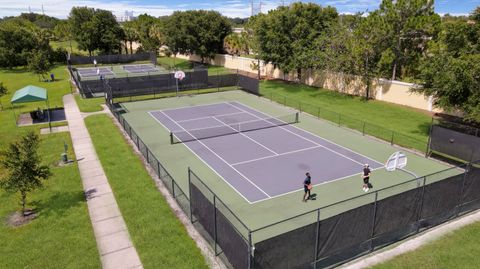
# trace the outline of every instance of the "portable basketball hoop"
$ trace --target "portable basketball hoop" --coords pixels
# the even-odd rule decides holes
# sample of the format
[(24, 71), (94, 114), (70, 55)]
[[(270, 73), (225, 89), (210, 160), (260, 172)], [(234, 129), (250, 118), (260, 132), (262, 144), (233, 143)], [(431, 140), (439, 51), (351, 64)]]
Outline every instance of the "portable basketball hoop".
[(176, 94), (178, 97), (179, 90), (178, 86), (178, 82), (180, 79), (180, 81), (184, 79), (185, 77), (185, 73), (183, 71), (179, 70), (180, 71), (175, 71), (174, 76), (176, 80), (176, 87), (177, 89)]
[(417, 182), (417, 186), (421, 185), (419, 180), (420, 180), (416, 174), (406, 169), (404, 169), (407, 165), (407, 157), (403, 152), (397, 151), (399, 152), (394, 152), (388, 159), (385, 164), (385, 169), (390, 172), (397, 171), (395, 170), (400, 170), (409, 174), (415, 178), (418, 178)]

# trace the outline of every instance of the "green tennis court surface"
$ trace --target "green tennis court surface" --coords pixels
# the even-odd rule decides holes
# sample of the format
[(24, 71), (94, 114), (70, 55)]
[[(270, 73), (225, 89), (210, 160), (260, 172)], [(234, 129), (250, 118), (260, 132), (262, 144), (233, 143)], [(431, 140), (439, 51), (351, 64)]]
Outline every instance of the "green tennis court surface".
[[(182, 143), (171, 145), (170, 132), (148, 113), (154, 111), (209, 104), (234, 102), (273, 117), (285, 115), (295, 111), (262, 98), (239, 91), (229, 91), (216, 93), (124, 103), (121, 104), (127, 111), (123, 116), (133, 130), (168, 171), (187, 196), (189, 187), (187, 170), (189, 166), (208, 186), (239, 218), (251, 231), (325, 206), (333, 205), (321, 211), (321, 220), (374, 201), (375, 197), (374, 191), (390, 187), (377, 193), (379, 200), (417, 187), (418, 182), (410, 174), (400, 171), (388, 172), (383, 169), (374, 170), (370, 181), (374, 187), (369, 193), (364, 193), (362, 189), (363, 182), (359, 175), (348, 176), (340, 180), (332, 181), (318, 186), (313, 189), (317, 199), (302, 203), (303, 190), (296, 191), (254, 203), (250, 203), (245, 199), (221, 177)], [(389, 144), (348, 129), (339, 127), (330, 122), (320, 120), (302, 112), (295, 127), (325, 139), (378, 162), (385, 162), (392, 153), (401, 150)], [(427, 184), (461, 173), (460, 169), (453, 169), (442, 163), (409, 152), (403, 151), (408, 157), (407, 169), (420, 177), (437, 173), (424, 179)], [(317, 221), (317, 212), (313, 212), (254, 233), (252, 240), (256, 242)], [(300, 174), (291, 181), (298, 181), (299, 190), (302, 186), (304, 174)], [(246, 232), (239, 228), (240, 233)], [(277, 174), (272, 170), (272, 175)], [(339, 203), (348, 199), (352, 200)]]

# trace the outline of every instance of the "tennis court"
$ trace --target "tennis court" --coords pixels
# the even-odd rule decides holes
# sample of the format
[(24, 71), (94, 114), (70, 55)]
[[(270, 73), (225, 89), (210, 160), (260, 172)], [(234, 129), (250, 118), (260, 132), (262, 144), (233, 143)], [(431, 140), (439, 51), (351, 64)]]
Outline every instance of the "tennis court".
[(80, 76), (83, 77), (91, 77), (103, 75), (104, 76), (109, 75), (114, 75), (114, 72), (113, 72), (111, 67), (93, 67), (91, 68), (77, 68), (77, 70)]
[[(294, 113), (278, 117), (273, 117), (238, 102), (225, 102), (220, 103), (154, 111), (150, 111), (150, 115), (171, 132), (174, 138), (181, 142), (217, 173), (248, 202), (253, 203), (280, 196), (297, 191), (302, 190), (302, 179), (307, 171), (314, 175), (312, 183), (318, 185), (348, 177), (360, 175), (364, 164), (368, 163), (374, 170), (383, 167), (382, 163), (294, 126), (299, 114)], [(183, 146), (178, 143), (177, 147)]]
[(142, 73), (155, 72), (161, 70), (158, 68), (151, 64), (136, 64), (132, 65), (124, 65), (122, 69), (129, 73)]
[[(154, 171), (199, 230), (213, 245), (216, 254), (224, 253), (230, 262), (239, 268), (246, 268), (251, 256), (255, 263), (280, 267), (285, 259), (299, 265), (317, 260), (319, 264), (335, 264), (338, 255), (355, 255), (419, 231), (420, 227), (433, 225), (440, 214), (454, 214), (462, 189), (467, 195), (478, 187), (471, 183), (480, 172), (475, 170), (470, 177), (465, 176), (465, 169), (448, 165), (405, 150), (360, 133), (291, 109), (257, 96), (240, 91), (227, 91), (215, 93), (121, 103), (116, 115), (124, 129)], [(408, 161), (404, 170), (386, 171), (384, 164), (394, 152), (403, 152)], [(308, 170), (312, 176), (314, 199), (302, 203), (303, 181)], [(373, 189), (365, 193), (362, 189), (363, 182), (360, 175), (364, 163), (371, 165)]]

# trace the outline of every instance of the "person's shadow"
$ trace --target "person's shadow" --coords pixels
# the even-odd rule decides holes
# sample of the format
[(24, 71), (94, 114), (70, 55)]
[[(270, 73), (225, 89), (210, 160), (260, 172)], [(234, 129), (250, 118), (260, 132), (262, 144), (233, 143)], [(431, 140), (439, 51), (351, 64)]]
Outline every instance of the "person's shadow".
[(318, 194), (314, 193), (310, 195), (307, 200), (316, 200), (317, 195)]

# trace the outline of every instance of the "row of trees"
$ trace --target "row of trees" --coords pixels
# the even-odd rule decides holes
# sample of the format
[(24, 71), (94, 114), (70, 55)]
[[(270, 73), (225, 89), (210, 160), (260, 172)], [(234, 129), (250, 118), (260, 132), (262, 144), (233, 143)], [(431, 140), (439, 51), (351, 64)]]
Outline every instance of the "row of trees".
[(382, 0), (378, 9), (368, 14), (339, 15), (333, 7), (322, 7), (315, 4), (295, 3), (250, 18), (246, 25), (247, 36), (247, 45), (264, 61), (273, 63), (286, 72), (297, 71), (298, 79), (301, 79), (302, 71), (309, 68), (353, 75), (361, 77), (366, 87), (366, 98), (368, 98), (373, 80), (380, 77), (417, 82), (424, 87), (415, 90), (434, 96), (436, 105), (445, 109), (459, 110), (463, 111), (467, 119), (480, 121), (480, 78), (478, 74), (480, 63), (479, 45), (480, 35), (480, 8), (476, 9), (469, 18), (441, 17), (434, 12), (433, 0)]

